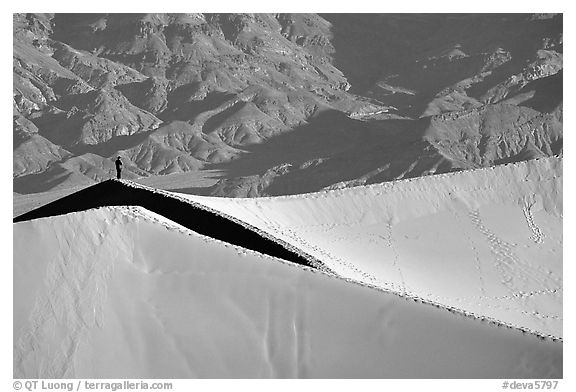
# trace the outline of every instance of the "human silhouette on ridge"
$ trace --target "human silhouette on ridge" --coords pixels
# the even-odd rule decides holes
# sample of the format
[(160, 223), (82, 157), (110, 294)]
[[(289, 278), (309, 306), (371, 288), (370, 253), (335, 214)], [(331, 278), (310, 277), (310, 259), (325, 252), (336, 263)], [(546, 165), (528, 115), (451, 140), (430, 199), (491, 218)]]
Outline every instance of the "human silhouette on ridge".
[(116, 169), (117, 173), (117, 179), (121, 179), (122, 164), (121, 158), (122, 157), (118, 156), (115, 162)]

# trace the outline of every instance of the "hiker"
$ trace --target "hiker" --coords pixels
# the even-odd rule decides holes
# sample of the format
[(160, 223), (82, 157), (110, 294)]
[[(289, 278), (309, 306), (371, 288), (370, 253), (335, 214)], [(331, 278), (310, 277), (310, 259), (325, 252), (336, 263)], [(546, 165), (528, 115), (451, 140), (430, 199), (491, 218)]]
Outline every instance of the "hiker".
[(117, 159), (115, 162), (117, 174), (117, 179), (121, 179), (122, 163), (120, 156), (119, 155)]

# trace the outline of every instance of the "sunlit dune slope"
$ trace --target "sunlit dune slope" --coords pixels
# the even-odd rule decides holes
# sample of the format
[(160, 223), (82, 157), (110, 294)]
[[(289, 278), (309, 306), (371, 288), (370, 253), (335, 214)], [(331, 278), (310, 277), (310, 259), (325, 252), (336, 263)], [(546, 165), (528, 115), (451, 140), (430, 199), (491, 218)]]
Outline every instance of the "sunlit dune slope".
[(179, 195), (241, 220), (307, 253), (341, 276), (389, 290), (461, 310), (479, 317), (488, 317), (541, 334), (562, 337), (562, 157), (551, 157), (489, 168), (319, 193), (281, 197), (245, 199), (214, 198), (186, 195)]
[(445, 311), (389, 293), (369, 288), (308, 268), (289, 263), (200, 235), (140, 207), (108, 207), (14, 224), (14, 378), (91, 378), (284, 377), (412, 377), (531, 378), (562, 377), (562, 344)]

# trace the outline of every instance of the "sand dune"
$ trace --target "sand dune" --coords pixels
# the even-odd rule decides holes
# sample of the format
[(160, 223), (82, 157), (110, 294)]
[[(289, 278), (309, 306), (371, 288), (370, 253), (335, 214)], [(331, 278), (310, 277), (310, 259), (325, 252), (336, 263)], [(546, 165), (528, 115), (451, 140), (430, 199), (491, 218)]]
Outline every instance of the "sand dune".
[(104, 377), (108, 378), (267, 377), (322, 377), (531, 378), (562, 377), (562, 344), (441, 310), (394, 294), (372, 289), (326, 274), (202, 236), (140, 207), (107, 207), (14, 224), (14, 378)]
[(212, 198), (180, 194), (179, 196), (204, 205), (245, 222), (308, 253), (338, 275), (371, 285), (461, 310), (476, 316), (492, 318), (543, 335), (562, 337), (562, 158), (554, 157), (489, 168), (327, 192), (281, 197), (245, 199)]

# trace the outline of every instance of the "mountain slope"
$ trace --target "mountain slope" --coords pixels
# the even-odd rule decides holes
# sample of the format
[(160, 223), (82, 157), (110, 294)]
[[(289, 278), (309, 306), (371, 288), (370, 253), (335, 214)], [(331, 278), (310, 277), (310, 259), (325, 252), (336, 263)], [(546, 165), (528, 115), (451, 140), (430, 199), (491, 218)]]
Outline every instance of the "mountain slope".
[[(212, 190), (213, 195), (236, 196), (278, 195), (419, 176), (556, 154), (562, 149), (562, 87), (563, 15), (494, 14), (442, 15), (347, 14), (329, 15), (301, 14), (13, 14), (13, 41), (14, 181), (16, 193), (46, 192), (53, 188), (98, 181), (104, 173), (113, 177), (108, 162), (122, 155), (132, 178), (215, 169), (226, 171), (224, 180)], [(477, 132), (460, 132), (446, 116), (463, 118), (476, 111), (507, 128), (498, 137), (508, 148), (482, 145), (474, 155), (456, 150), (479, 144)], [(26, 149), (26, 159), (19, 149), (24, 118), (37, 136)], [(85, 153), (98, 155), (92, 174), (69, 161), (70, 156), (83, 159)], [(426, 130), (428, 122), (433, 122), (433, 139)], [(68, 181), (60, 181), (64, 170)], [(281, 145), (292, 138), (295, 144)]]

